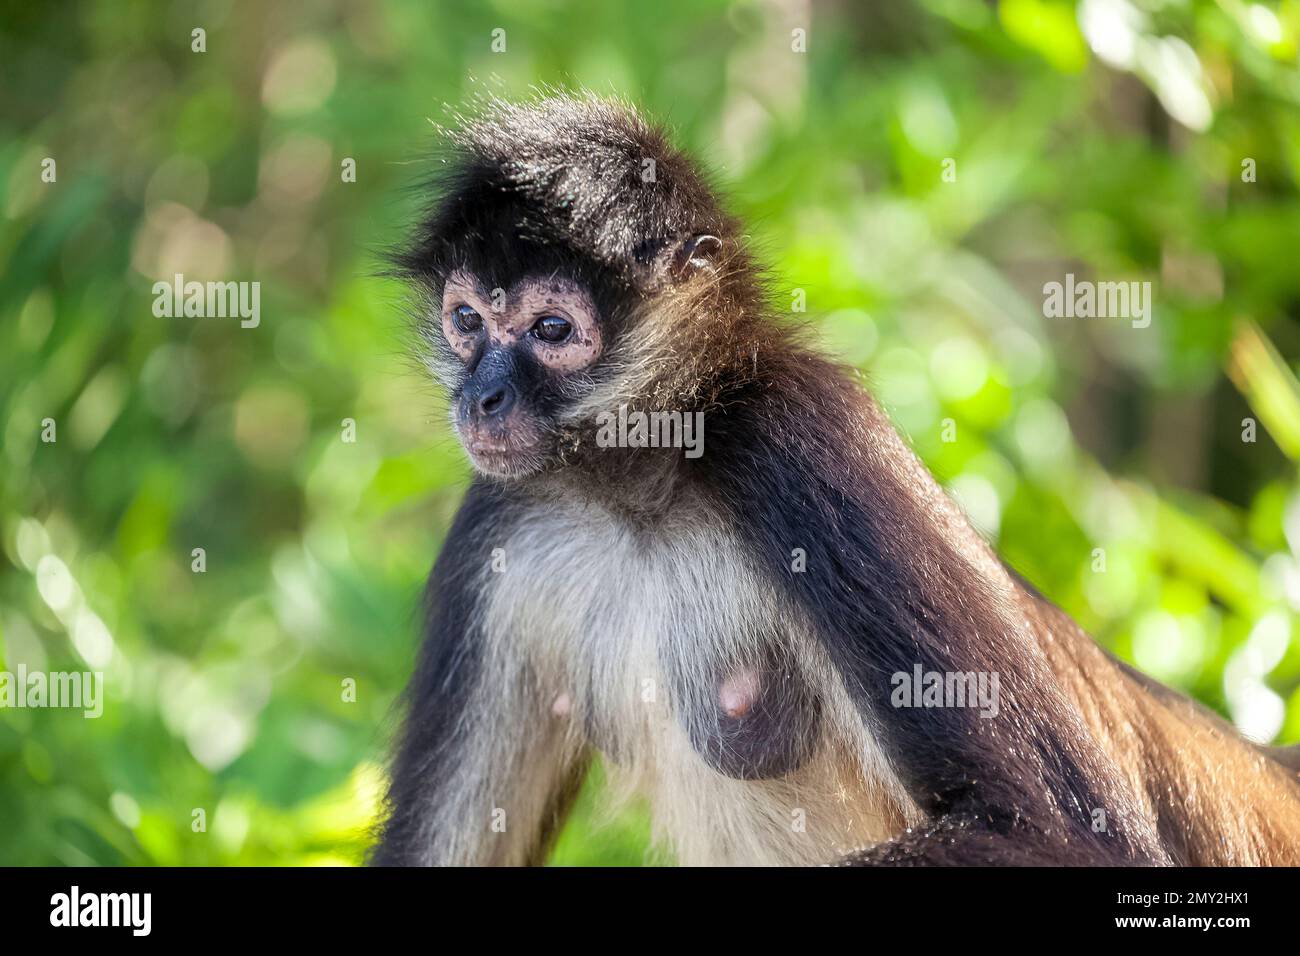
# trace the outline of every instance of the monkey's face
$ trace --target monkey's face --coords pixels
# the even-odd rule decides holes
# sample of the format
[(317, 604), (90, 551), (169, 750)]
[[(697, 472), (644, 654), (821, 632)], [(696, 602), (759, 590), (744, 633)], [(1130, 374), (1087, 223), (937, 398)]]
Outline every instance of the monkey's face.
[(581, 372), (596, 362), (602, 351), (602, 338), (596, 307), (587, 290), (572, 280), (554, 276), (526, 276), (506, 288), (487, 289), (472, 273), (457, 269), (445, 281), (441, 307), (442, 334), (463, 368), (452, 388), (452, 416), (459, 438), (477, 471), (500, 477), (520, 477), (539, 471), (556, 455), (559, 434), (555, 417), (562, 406), (566, 378)]

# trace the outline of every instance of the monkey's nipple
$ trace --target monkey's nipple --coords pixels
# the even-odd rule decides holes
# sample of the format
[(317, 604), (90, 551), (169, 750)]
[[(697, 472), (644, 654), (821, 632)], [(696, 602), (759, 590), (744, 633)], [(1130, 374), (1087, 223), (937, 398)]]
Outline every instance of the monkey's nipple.
[(720, 707), (727, 717), (735, 719), (743, 718), (751, 711), (759, 696), (760, 682), (758, 674), (751, 670), (746, 670), (731, 675), (720, 684), (718, 695)]

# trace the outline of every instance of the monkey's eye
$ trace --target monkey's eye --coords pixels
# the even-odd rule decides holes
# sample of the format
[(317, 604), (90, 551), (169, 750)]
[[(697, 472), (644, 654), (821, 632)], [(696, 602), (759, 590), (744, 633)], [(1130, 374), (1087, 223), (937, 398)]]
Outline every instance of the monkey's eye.
[(572, 332), (572, 326), (569, 321), (558, 316), (548, 315), (541, 318), (535, 323), (531, 331), (537, 338), (549, 343), (560, 343), (568, 339)]
[(467, 305), (460, 305), (454, 309), (452, 315), (453, 323), (460, 332), (468, 334), (478, 331), (482, 325), (482, 318), (474, 309)]

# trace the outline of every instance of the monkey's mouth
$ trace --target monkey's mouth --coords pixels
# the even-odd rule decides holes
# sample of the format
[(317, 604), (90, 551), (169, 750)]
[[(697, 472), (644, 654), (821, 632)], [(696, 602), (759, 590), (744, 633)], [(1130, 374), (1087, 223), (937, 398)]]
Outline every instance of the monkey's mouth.
[(508, 440), (466, 437), (461, 441), (473, 466), (481, 473), (498, 477), (519, 477), (538, 471), (545, 460), (538, 442), (524, 443)]
[(459, 439), (474, 468), (482, 474), (499, 477), (518, 477), (538, 471), (546, 461), (545, 432), (532, 418), (523, 416), (511, 416), (511, 420), (488, 423), (462, 419), (455, 422)]

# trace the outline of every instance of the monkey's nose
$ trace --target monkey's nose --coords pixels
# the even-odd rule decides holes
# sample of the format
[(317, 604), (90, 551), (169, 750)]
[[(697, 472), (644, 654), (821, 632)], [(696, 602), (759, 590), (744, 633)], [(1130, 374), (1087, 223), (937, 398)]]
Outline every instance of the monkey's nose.
[(515, 392), (512, 386), (504, 382), (487, 386), (480, 394), (477, 403), (477, 410), (483, 417), (503, 417), (513, 405), (515, 398)]

